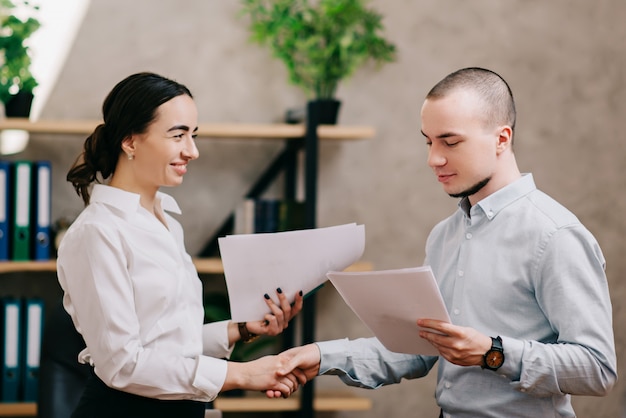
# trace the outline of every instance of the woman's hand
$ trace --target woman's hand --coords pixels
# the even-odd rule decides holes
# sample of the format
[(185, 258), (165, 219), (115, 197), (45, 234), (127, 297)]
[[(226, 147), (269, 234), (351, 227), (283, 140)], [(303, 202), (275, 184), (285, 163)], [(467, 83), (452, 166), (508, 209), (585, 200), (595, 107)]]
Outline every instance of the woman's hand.
[(269, 398), (284, 397), (288, 397), (297, 390), (299, 386), (298, 379), (293, 373), (278, 373), (278, 370), (284, 370), (288, 368), (287, 362), (287, 358), (276, 356), (265, 356), (253, 361), (243, 362), (228, 362), (227, 372), (225, 381), (221, 391), (225, 391), (237, 388), (247, 390), (264, 391)]
[(264, 320), (247, 322), (246, 326), (249, 332), (253, 334), (274, 336), (279, 334), (288, 327), (289, 321), (301, 311), (303, 304), (303, 296), (301, 291), (297, 293), (293, 304), (290, 304), (286, 296), (279, 287), (276, 292), (279, 302), (279, 306), (272, 300), (268, 294), (264, 295), (267, 304), (270, 309), (271, 313), (266, 314)]
[(240, 323), (230, 322), (228, 328), (229, 344), (231, 345), (240, 340), (246, 336), (252, 337), (262, 335), (276, 336), (288, 327), (290, 320), (301, 311), (303, 304), (303, 296), (301, 291), (296, 294), (294, 301), (291, 305), (287, 298), (280, 288), (276, 291), (279, 301), (279, 306), (266, 294), (265, 301), (270, 309), (271, 313), (266, 314), (263, 320)]

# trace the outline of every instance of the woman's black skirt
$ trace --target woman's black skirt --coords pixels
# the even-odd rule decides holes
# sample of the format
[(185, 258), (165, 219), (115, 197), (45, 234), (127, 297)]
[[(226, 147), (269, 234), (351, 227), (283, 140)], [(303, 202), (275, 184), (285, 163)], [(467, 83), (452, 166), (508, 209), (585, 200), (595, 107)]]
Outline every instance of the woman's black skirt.
[(144, 397), (109, 388), (92, 372), (82, 396), (71, 418), (195, 418), (203, 418), (207, 403), (188, 400), (162, 400)]

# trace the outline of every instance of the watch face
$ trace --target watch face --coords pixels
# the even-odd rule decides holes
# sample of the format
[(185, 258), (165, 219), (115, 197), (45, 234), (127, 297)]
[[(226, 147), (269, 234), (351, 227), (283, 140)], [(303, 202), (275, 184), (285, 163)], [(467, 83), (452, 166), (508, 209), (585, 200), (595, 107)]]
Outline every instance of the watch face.
[(502, 352), (494, 350), (492, 350), (486, 355), (485, 360), (486, 365), (491, 368), (496, 368), (500, 367), (503, 363), (504, 359), (504, 356)]

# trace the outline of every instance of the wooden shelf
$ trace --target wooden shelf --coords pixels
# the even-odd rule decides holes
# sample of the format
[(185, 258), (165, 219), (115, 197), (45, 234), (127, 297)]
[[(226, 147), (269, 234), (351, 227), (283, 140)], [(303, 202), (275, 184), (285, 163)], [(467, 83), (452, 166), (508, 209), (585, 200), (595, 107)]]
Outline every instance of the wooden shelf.
[[(56, 260), (49, 260), (47, 261), (18, 261), (14, 262), (8, 261), (0, 262), (0, 274), (4, 273), (36, 271), (52, 272), (56, 271)], [(219, 258), (197, 258), (193, 260), (199, 274), (222, 274), (224, 271), (222, 263)], [(348, 267), (345, 271), (368, 271), (373, 269), (372, 263), (361, 261)]]
[[(299, 409), (300, 405), (300, 400), (298, 396), (291, 397), (286, 399), (269, 399), (260, 394), (246, 392), (246, 396), (242, 397), (218, 397), (214, 402), (215, 408), (225, 412), (264, 412), (287, 411), (295, 411)], [(368, 398), (355, 396), (350, 393), (320, 393), (314, 400), (314, 411), (363, 411), (372, 409), (372, 401)], [(14, 416), (35, 417), (37, 414), (37, 403), (0, 403), (0, 416)]]
[(50, 260), (48, 261), (4, 261), (0, 262), (0, 273), (6, 273), (36, 271), (43, 271), (56, 272), (56, 260)]
[(0, 416), (21, 416), (32, 417), (36, 416), (37, 412), (37, 407), (36, 403), (0, 403)]
[[(300, 399), (297, 395), (286, 399), (269, 399), (260, 394), (251, 393), (246, 392), (246, 396), (242, 397), (218, 397), (214, 402), (215, 408), (225, 412), (262, 412), (285, 411), (297, 411), (300, 407)], [(372, 409), (372, 401), (368, 398), (356, 396), (350, 393), (342, 392), (325, 393), (321, 392), (316, 396), (313, 403), (313, 407), (315, 411), (363, 411)]]
[[(305, 135), (305, 126), (301, 124), (285, 124), (281, 123), (271, 124), (229, 123), (200, 123), (197, 130), (198, 137), (209, 138), (263, 139), (283, 139), (300, 138)], [(95, 120), (46, 120), (32, 121), (21, 118), (5, 118), (0, 121), (0, 130), (12, 129), (25, 130), (34, 133), (57, 134), (72, 134), (89, 135), (100, 122)], [(319, 125), (318, 130), (318, 138), (324, 140), (353, 140), (370, 138), (375, 135), (375, 131), (372, 127), (362, 126)]]
[[(220, 274), (224, 272), (222, 261), (218, 258), (196, 258), (193, 260), (197, 270), (201, 274)], [(359, 261), (348, 267), (345, 271), (369, 271), (373, 270), (373, 264), (369, 262), (363, 261)]]

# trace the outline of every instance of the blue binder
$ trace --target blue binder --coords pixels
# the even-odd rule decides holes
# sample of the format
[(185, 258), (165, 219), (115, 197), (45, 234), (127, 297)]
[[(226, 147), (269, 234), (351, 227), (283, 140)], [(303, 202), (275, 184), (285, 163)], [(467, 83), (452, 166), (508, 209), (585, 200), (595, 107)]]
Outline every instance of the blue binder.
[(2, 368), (2, 372), (0, 380), (0, 401), (5, 402), (18, 402), (20, 374), (20, 354), (21, 324), (20, 318), (21, 314), (21, 301), (9, 297), (5, 297), (0, 300), (0, 328), (2, 340), (1, 350)]
[(40, 261), (49, 260), (51, 255), (51, 224), (50, 220), (51, 216), (51, 162), (47, 160), (34, 161), (33, 168), (33, 192), (32, 201), (34, 206), (33, 211), (33, 218), (31, 224), (33, 228), (33, 240), (32, 259)]
[(31, 223), (32, 197), (31, 193), (32, 181), (31, 177), (32, 169), (32, 161), (17, 161), (13, 163), (13, 196), (12, 225), (11, 223), (12, 232), (11, 236), (12, 240), (11, 247), (12, 249), (11, 260), (16, 261), (26, 261), (31, 259), (31, 236), (32, 230)]
[(23, 320), (22, 324), (23, 344), (21, 371), (22, 401), (27, 402), (36, 402), (38, 398), (39, 372), (42, 337), (43, 333), (44, 309), (44, 304), (42, 300), (38, 298), (26, 298), (23, 304)]
[(10, 233), (9, 226), (11, 221), (10, 214), (10, 208), (11, 204), (10, 193), (11, 177), (10, 162), (0, 160), (0, 261), (7, 261), (10, 257)]

